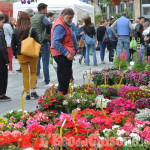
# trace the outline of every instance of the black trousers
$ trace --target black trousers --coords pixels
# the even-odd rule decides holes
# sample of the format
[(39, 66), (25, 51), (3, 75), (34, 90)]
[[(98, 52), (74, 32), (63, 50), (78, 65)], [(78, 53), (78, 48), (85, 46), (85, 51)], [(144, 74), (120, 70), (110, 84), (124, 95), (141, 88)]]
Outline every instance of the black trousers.
[(57, 76), (59, 85), (58, 86), (58, 90), (61, 91), (65, 96), (68, 92), (68, 91), (70, 80), (72, 76), (72, 61), (68, 60), (67, 57), (66, 57), (63, 55), (58, 55), (60, 56), (55, 56), (53, 57), (57, 64)]
[(8, 69), (6, 65), (2, 63), (0, 63), (0, 95), (5, 95), (6, 93), (8, 78)]

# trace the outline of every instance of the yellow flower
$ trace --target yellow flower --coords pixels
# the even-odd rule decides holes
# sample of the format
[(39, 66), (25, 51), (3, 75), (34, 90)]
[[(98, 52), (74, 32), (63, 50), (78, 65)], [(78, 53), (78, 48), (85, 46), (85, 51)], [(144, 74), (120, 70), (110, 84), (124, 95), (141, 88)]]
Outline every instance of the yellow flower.
[(12, 128), (8, 125), (7, 124), (7, 128), (11, 129)]

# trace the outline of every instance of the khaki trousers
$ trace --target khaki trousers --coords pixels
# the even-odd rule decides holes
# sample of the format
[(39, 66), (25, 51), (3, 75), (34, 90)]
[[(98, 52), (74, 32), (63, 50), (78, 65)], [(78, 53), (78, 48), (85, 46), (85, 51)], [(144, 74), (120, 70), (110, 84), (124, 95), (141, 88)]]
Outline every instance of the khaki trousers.
[[(30, 92), (30, 88), (31, 86), (31, 89), (35, 89), (36, 87), (36, 79), (37, 65), (38, 57), (35, 58), (22, 55), (17, 55), (18, 60), (20, 64), (23, 76), (23, 79), (24, 91), (28, 93)], [(30, 68), (30, 86), (29, 85), (29, 66)]]

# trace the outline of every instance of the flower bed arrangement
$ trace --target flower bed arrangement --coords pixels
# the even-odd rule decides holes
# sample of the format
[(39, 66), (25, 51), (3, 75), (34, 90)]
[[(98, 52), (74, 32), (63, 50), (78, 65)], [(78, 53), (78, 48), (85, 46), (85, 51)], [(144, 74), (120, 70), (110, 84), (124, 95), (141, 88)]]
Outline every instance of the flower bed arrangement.
[(107, 111), (112, 112), (119, 113), (123, 111), (131, 111), (135, 113), (136, 113), (137, 109), (135, 103), (130, 100), (129, 100), (125, 98), (126, 99), (120, 98), (117, 99), (112, 101), (108, 103), (108, 105), (106, 109)]
[(38, 103), (37, 110), (33, 112), (27, 112), (23, 115), (21, 115), (21, 112), (14, 111), (6, 114), (3, 116), (8, 120), (4, 120), (4, 118), (0, 118), (0, 149), (4, 149), (19, 150), (30, 147), (36, 150), (62, 149), (73, 150), (97, 150), (95, 149), (104, 150), (119, 150), (124, 150), (128, 149), (135, 150), (134, 144), (136, 143), (136, 150), (140, 149), (147, 150), (150, 145), (150, 123), (148, 117), (149, 113), (148, 108), (141, 112), (137, 109), (136, 105), (142, 102), (141, 108), (145, 108), (149, 103), (149, 99), (141, 99), (135, 102), (126, 98), (119, 98), (111, 101), (110, 99), (101, 98), (101, 94), (108, 95), (106, 94), (114, 95), (118, 91), (118, 95), (122, 96), (126, 95), (125, 92), (141, 91), (140, 87), (122, 86), (117, 91), (117, 88), (109, 88), (101, 86), (96, 88), (92, 86), (85, 85), (80, 87), (81, 86), (74, 87), (70, 93), (64, 96), (61, 92), (58, 92), (57, 88), (53, 89), (47, 89), (44, 96), (39, 99)]
[(150, 92), (148, 91), (141, 90), (139, 87), (126, 86), (122, 86), (120, 91), (119, 89), (118, 91), (118, 95), (123, 98), (126, 98), (133, 101), (134, 103), (137, 99), (138, 100), (142, 98), (150, 98)]
[[(137, 72), (137, 70), (134, 70), (132, 73), (131, 70), (128, 70), (124, 75), (122, 82), (122, 84), (126, 85), (139, 87), (140, 86), (144, 85), (148, 85), (150, 77), (150, 73), (149, 71)], [(122, 76), (122, 72), (121, 74), (118, 70), (108, 70), (106, 74), (106, 79), (107, 85), (115, 85), (119, 84)], [(104, 80), (105, 71), (107, 70), (103, 70), (100, 72), (94, 72), (93, 77), (92, 75), (92, 80), (95, 86), (97, 87), (101, 85), (104, 85), (105, 83), (105, 78)]]
[[(32, 113), (22, 116), (20, 122), (14, 123), (12, 117), (12, 115), (8, 121), (9, 122), (4, 121), (1, 117), (0, 124), (0, 148), (4, 148), (13, 150), (16, 149), (21, 149), (29, 147), (35, 148), (33, 149), (38, 150), (46, 149), (47, 150), (51, 148), (54, 149), (59, 149), (61, 146), (60, 129), (63, 123), (64, 125), (62, 134), (63, 142), (63, 146), (69, 149), (95, 149), (96, 145), (100, 149), (108, 149), (109, 146), (112, 149), (120, 148), (125, 150), (130, 144), (134, 141), (142, 143), (144, 140), (144, 145), (145, 149), (149, 147), (150, 138), (150, 122), (146, 121), (138, 120), (134, 120), (135, 113), (128, 111), (123, 111), (119, 114), (115, 113), (116, 112), (108, 113), (105, 117), (100, 111), (96, 111), (92, 109), (87, 108), (87, 109), (78, 112), (75, 118), (75, 122), (73, 122), (73, 119), (70, 114), (62, 113), (57, 117), (49, 120), (45, 113), (37, 111), (33, 115)], [(26, 119), (27, 124), (25, 125), (23, 124)], [(70, 143), (72, 139), (76, 142)], [(140, 147), (140, 144), (137, 144), (136, 147)], [(97, 141), (97, 143), (95, 146), (94, 142)], [(65, 125), (64, 120), (66, 120)], [(53, 120), (53, 123), (50, 122)], [(93, 136), (95, 140), (93, 140)]]
[(137, 109), (141, 109), (150, 108), (150, 98), (142, 98), (135, 101), (135, 102)]

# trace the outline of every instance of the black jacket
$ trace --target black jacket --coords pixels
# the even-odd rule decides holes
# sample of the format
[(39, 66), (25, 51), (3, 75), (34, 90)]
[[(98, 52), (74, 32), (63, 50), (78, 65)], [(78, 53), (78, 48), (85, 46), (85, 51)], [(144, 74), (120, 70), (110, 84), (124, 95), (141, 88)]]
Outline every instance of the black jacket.
[(1, 29), (0, 30), (0, 63), (7, 64), (9, 64), (9, 61), (7, 49), (7, 45), (5, 39), (4, 31)]
[(92, 37), (96, 35), (96, 32), (94, 26), (93, 25), (91, 26), (83, 26), (83, 30), (85, 34), (86, 34), (90, 37), (92, 38)]
[[(19, 36), (19, 27), (17, 27), (17, 29), (16, 27), (12, 36), (11, 46), (13, 51), (14, 56), (19, 55), (21, 55), (21, 41), (27, 38), (28, 37), (29, 31), (28, 32), (25, 38), (21, 40), (21, 38)], [(38, 36), (38, 35), (35, 28), (32, 28), (31, 35), (31, 37), (35, 39), (36, 42), (40, 43)]]
[(140, 39), (140, 44), (141, 42), (144, 46), (144, 39), (142, 34), (143, 32), (144, 27), (142, 27), (144, 26), (140, 23), (136, 25), (134, 33), (134, 37), (136, 38), (136, 41), (139, 37)]
[(104, 26), (99, 26), (97, 29), (97, 40), (101, 42), (102, 42), (106, 31), (106, 27)]

